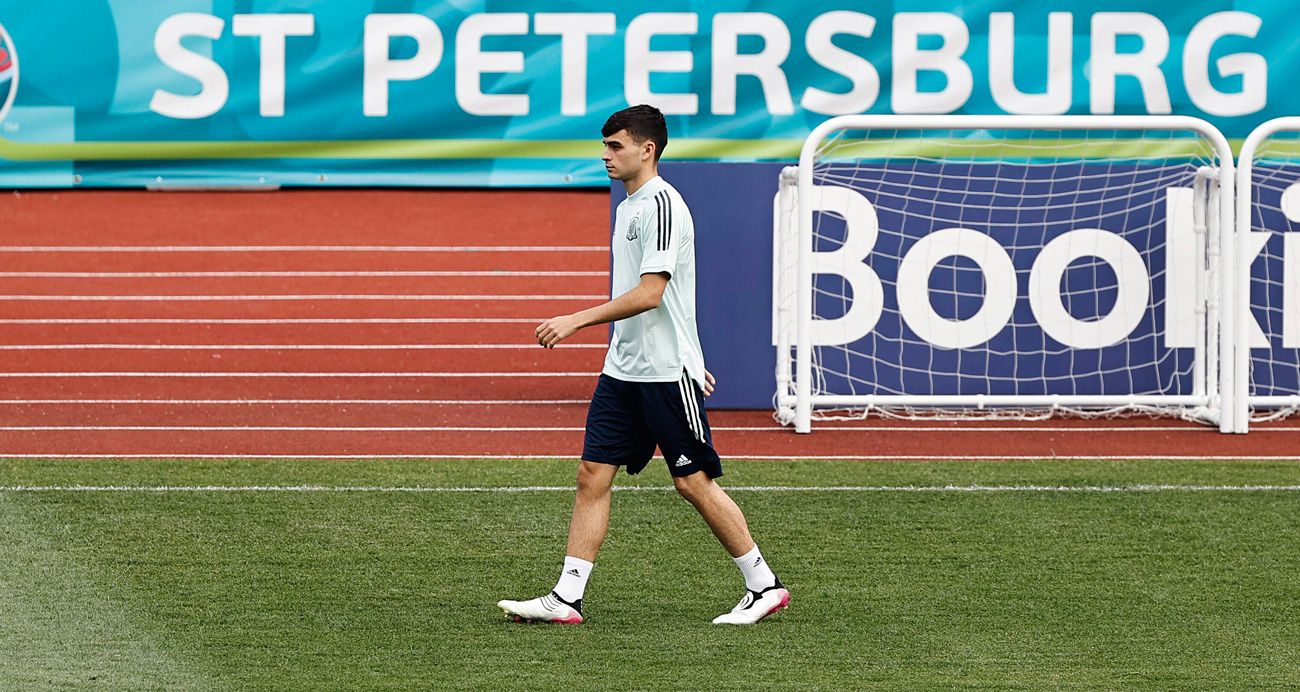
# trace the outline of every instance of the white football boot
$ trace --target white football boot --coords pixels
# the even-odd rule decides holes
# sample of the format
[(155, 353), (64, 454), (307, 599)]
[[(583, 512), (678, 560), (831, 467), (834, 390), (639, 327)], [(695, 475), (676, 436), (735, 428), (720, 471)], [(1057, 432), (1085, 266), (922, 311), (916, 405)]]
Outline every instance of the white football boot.
[(776, 583), (772, 586), (757, 592), (749, 589), (732, 611), (719, 616), (713, 620), (713, 624), (753, 624), (778, 611), (788, 607), (790, 600), (790, 593), (777, 578)]
[(581, 599), (574, 603), (569, 603), (560, 598), (554, 591), (541, 597), (525, 601), (501, 600), (497, 604), (505, 613), (517, 622), (544, 622), (562, 624), (578, 624), (583, 622), (581, 611)]

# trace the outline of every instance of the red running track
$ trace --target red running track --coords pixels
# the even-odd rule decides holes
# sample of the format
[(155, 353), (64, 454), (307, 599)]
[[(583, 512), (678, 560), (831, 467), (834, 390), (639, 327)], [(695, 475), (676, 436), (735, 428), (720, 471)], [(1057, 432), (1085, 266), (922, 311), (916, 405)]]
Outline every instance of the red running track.
[[(587, 330), (561, 349), (543, 351), (532, 342), (532, 329), (540, 319), (593, 304), (608, 291), (608, 198), (604, 192), (508, 191), (330, 191), (259, 193), (27, 192), (4, 198), (7, 238), (0, 250), (0, 452), (8, 456), (520, 456), (575, 457), (580, 450), (585, 407), (603, 358), (604, 330)], [(1261, 426), (1251, 436), (1222, 436), (1208, 428), (1178, 421), (917, 422), (869, 421), (820, 423), (813, 435), (798, 436), (774, 423), (769, 412), (711, 412), (715, 441), (725, 457), (832, 458), (1295, 457), (1295, 423)]]

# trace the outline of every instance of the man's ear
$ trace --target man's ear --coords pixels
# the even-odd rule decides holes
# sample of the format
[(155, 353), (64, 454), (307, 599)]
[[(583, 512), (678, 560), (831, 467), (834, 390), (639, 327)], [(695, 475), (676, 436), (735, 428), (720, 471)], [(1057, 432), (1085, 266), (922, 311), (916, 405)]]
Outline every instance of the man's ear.
[(644, 158), (648, 160), (653, 160), (655, 156), (655, 150), (657, 146), (652, 139), (647, 139), (642, 144), (642, 153)]

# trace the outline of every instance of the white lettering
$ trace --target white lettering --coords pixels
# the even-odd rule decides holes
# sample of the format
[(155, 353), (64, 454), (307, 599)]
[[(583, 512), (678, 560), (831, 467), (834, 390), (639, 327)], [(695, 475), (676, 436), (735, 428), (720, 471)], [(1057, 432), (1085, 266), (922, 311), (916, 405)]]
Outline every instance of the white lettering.
[[(961, 58), (969, 44), (969, 31), (965, 23), (953, 14), (941, 12), (902, 12), (894, 14), (892, 58), (893, 75), (892, 86), (892, 106), (895, 113), (948, 113), (956, 110), (966, 103), (972, 91), (973, 77), (970, 67)], [(941, 72), (947, 80), (944, 89), (934, 92), (919, 92), (918, 87), (918, 74), (925, 71)], [(923, 35), (937, 35), (943, 38), (942, 47), (932, 50), (921, 50), (918, 38)]]
[(1168, 348), (1188, 348), (1196, 346), (1197, 327), (1199, 320), (1197, 312), (1197, 281), (1206, 274), (1204, 254), (1197, 255), (1194, 209), (1195, 192), (1190, 188), (1167, 188), (1165, 204), (1166, 255), (1165, 260), (1165, 292), (1166, 296), (1164, 345)]
[(182, 44), (182, 38), (189, 36), (197, 36), (213, 40), (220, 38), (224, 29), (224, 20), (210, 15), (197, 13), (181, 13), (169, 17), (161, 23), (155, 35), (154, 45), (157, 56), (168, 67), (200, 82), (200, 91), (193, 95), (179, 95), (160, 89), (156, 90), (150, 102), (150, 110), (165, 116), (180, 119), (196, 119), (208, 117), (220, 111), (226, 103), (229, 95), (229, 80), (223, 68), (209, 57), (186, 49)]
[[(1300, 233), (1288, 232), (1283, 234), (1283, 271), (1282, 308), (1283, 346), (1287, 348), (1300, 348), (1300, 276)], [(1239, 266), (1249, 269), (1259, 257), (1272, 235), (1269, 231), (1254, 231), (1246, 228), (1246, 254)], [(1300, 223), (1300, 183), (1294, 183), (1282, 192), (1279, 202), (1279, 208), (1290, 223)], [(1253, 310), (1248, 310), (1247, 314), (1250, 318), (1248, 323), (1250, 349), (1266, 349), (1271, 347), (1269, 339)]]
[[(1132, 245), (1118, 235), (1099, 229), (1080, 229), (1058, 236), (1046, 244), (1032, 267), (1029, 282), (1029, 297), (1031, 309), (1045, 333), (1067, 347), (1085, 349), (1102, 348), (1122, 341), (1140, 322), (1147, 310), (1150, 291), (1150, 279), (1140, 254)], [(1071, 262), (1084, 257), (1096, 257), (1110, 265), (1116, 276), (1117, 292), (1115, 304), (1109, 314), (1096, 320), (1080, 320), (1071, 315), (1064, 304), (1061, 288), (1061, 279)]]
[[(1015, 307), (1017, 291), (1016, 272), (1011, 259), (1005, 250), (987, 235), (966, 228), (950, 228), (931, 233), (920, 239), (905, 255), (898, 269), (897, 295), (901, 316), (909, 328), (924, 340), (940, 348), (955, 349), (971, 347), (986, 342), (1003, 329), (1010, 320)], [(964, 320), (944, 318), (935, 311), (930, 301), (929, 278), (938, 262), (949, 257), (964, 257), (976, 262), (984, 276), (985, 293), (982, 305), (975, 314)]]
[(1283, 348), (1300, 348), (1300, 233), (1289, 232), (1283, 234), (1283, 344)]
[(650, 47), (651, 38), (656, 35), (695, 35), (698, 30), (698, 15), (694, 13), (647, 13), (636, 16), (628, 25), (625, 34), (625, 59), (624, 90), (626, 102), (633, 105), (647, 103), (655, 105), (666, 115), (695, 115), (698, 111), (698, 99), (695, 93), (667, 94), (652, 92), (649, 83), (651, 73), (689, 73), (693, 67), (693, 53), (689, 51), (652, 51)]
[[(719, 13), (714, 16), (712, 42), (712, 113), (733, 116), (736, 112), (736, 85), (739, 75), (750, 75), (759, 78), (769, 113), (776, 115), (794, 114), (794, 107), (788, 84), (781, 66), (789, 55), (791, 43), (789, 32), (784, 22), (774, 15), (756, 12), (739, 13)], [(738, 51), (739, 38), (741, 34), (762, 36), (764, 44), (761, 52), (741, 55)]]
[(1048, 57), (1046, 68), (1046, 91), (1040, 94), (1027, 94), (1016, 88), (1014, 76), (1016, 64), (1015, 59), (1014, 14), (1009, 12), (990, 13), (989, 44), (989, 80), (992, 97), (999, 107), (1011, 114), (1062, 114), (1068, 112), (1072, 99), (1072, 79), (1073, 15), (1067, 12), (1053, 12), (1049, 14), (1047, 39)]
[[(1116, 76), (1123, 75), (1136, 77), (1139, 81), (1148, 114), (1168, 114), (1172, 112), (1167, 85), (1160, 66), (1168, 54), (1169, 34), (1162, 22), (1151, 14), (1134, 12), (1100, 12), (1093, 15), (1092, 22), (1090, 75), (1091, 112), (1095, 114), (1115, 114), (1115, 92)], [(1118, 53), (1118, 38), (1121, 34), (1141, 38), (1142, 46), (1137, 53)]]
[(811, 86), (804, 92), (800, 104), (803, 109), (826, 115), (838, 115), (862, 113), (870, 109), (879, 96), (880, 76), (873, 65), (853, 52), (839, 48), (831, 42), (834, 35), (843, 34), (870, 38), (877, 23), (872, 16), (852, 11), (831, 11), (818, 16), (810, 24), (805, 37), (806, 49), (810, 57), (820, 65), (846, 77), (852, 82), (848, 93), (832, 93)]
[(814, 345), (837, 345), (855, 342), (871, 332), (876, 326), (884, 307), (884, 296), (880, 279), (868, 265), (862, 262), (871, 252), (878, 238), (879, 222), (873, 205), (857, 191), (839, 186), (815, 186), (813, 210), (841, 217), (845, 223), (845, 240), (842, 246), (832, 251), (812, 252), (812, 271), (814, 275), (842, 276), (851, 288), (853, 299), (844, 315), (838, 318), (813, 321), (811, 338)]
[(240, 14), (233, 17), (232, 34), (239, 36), (251, 36), (260, 38), (260, 78), (259, 111), (263, 117), (279, 117), (284, 115), (286, 58), (286, 36), (311, 36), (314, 32), (314, 14)]
[(1187, 36), (1183, 59), (1183, 77), (1190, 98), (1197, 107), (1210, 114), (1220, 116), (1239, 116), (1257, 112), (1263, 109), (1267, 100), (1267, 60), (1257, 53), (1237, 53), (1219, 58), (1214, 64), (1223, 77), (1241, 76), (1243, 86), (1237, 93), (1224, 93), (1214, 88), (1208, 75), (1210, 54), (1215, 43), (1222, 37), (1232, 35), (1255, 38), (1261, 26), (1261, 18), (1245, 12), (1226, 11), (1211, 14), (1199, 21)]
[[(366, 116), (375, 117), (387, 116), (389, 111), (389, 84), (393, 81), (409, 81), (419, 79), (433, 72), (441, 61), (444, 47), (442, 35), (434, 21), (421, 14), (373, 14), (366, 17), (364, 27), (363, 111)], [(392, 37), (409, 37), (415, 39), (417, 48), (415, 55), (409, 58), (396, 60), (390, 58), (390, 45)]]
[(521, 73), (524, 68), (524, 53), (517, 51), (483, 51), (481, 43), (485, 35), (523, 35), (528, 33), (528, 15), (524, 13), (481, 13), (468, 16), (459, 27), (456, 37), (455, 91), (457, 102), (466, 113), (483, 116), (516, 116), (529, 114), (529, 96), (525, 94), (487, 94), (482, 92), (481, 77), (483, 73)]
[[(1262, 252), (1273, 234), (1269, 232), (1247, 231), (1244, 240), (1246, 246), (1244, 261), (1237, 266), (1249, 269)], [(1255, 349), (1270, 348), (1270, 343), (1268, 337), (1252, 310), (1247, 310), (1249, 339), (1250, 348)]]
[(568, 116), (582, 116), (587, 114), (588, 37), (594, 35), (613, 35), (616, 31), (616, 18), (614, 13), (537, 13), (534, 17), (534, 32), (539, 35), (559, 35), (561, 39), (561, 114)]

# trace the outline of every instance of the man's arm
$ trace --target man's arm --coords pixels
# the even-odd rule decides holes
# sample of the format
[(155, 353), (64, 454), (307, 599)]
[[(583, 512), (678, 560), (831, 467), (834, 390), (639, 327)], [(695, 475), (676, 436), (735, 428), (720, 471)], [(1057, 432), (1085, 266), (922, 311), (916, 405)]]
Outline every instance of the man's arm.
[(535, 331), (539, 344), (546, 348), (551, 348), (583, 328), (628, 318), (658, 307), (669, 280), (668, 272), (642, 274), (639, 285), (610, 301), (572, 314), (554, 317), (540, 324)]

